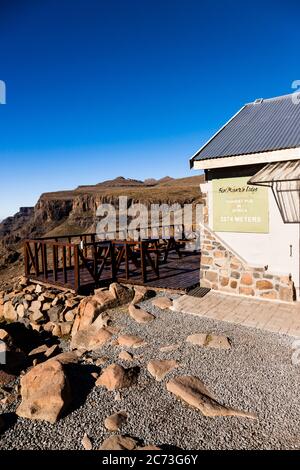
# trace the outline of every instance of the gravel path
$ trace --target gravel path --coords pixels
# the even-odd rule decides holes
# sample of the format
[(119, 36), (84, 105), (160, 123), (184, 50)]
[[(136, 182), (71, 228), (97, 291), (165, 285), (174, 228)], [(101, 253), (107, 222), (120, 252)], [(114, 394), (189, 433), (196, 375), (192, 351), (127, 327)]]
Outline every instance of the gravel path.
[[(14, 420), (15, 403), (5, 409), (11, 422), (9, 429), (0, 436), (0, 449), (82, 449), (81, 441), (85, 432), (89, 435), (96, 450), (110, 434), (104, 427), (103, 422), (106, 417), (116, 411), (125, 410), (128, 414), (128, 422), (122, 428), (122, 433), (139, 438), (143, 443), (178, 447), (182, 449), (291, 449), (300, 448), (300, 366), (291, 365), (292, 338), (282, 335), (277, 335), (235, 325), (159, 309), (153, 306), (149, 300), (140, 305), (157, 316), (156, 320), (146, 325), (139, 325), (130, 318), (124, 309), (115, 310), (113, 314), (113, 324), (121, 327), (122, 333), (134, 334), (146, 339), (148, 345), (132, 351), (136, 359), (131, 365), (141, 366), (138, 383), (129, 389), (121, 391), (121, 400), (115, 401), (116, 393), (92, 386), (83, 402), (76, 404), (77, 408), (54, 425), (22, 419)], [(207, 418), (177, 400), (166, 390), (165, 383), (169, 378), (183, 374), (191, 374), (199, 377), (215, 395), (220, 403), (257, 414), (258, 420), (235, 417)], [(233, 347), (230, 351), (207, 349), (185, 343), (186, 336), (199, 332), (227, 334)], [(172, 359), (179, 361), (181, 367), (171, 372), (163, 382), (157, 382), (147, 373), (146, 364), (151, 359)], [(90, 384), (86, 384), (82, 377), (89, 377), (91, 371), (101, 369), (87, 363), (79, 366), (75, 390), (80, 396)], [(89, 356), (98, 357), (107, 356), (111, 359), (106, 365), (115, 361), (122, 363), (117, 357), (122, 348), (111, 345)], [(159, 352), (160, 347), (175, 343), (180, 345), (179, 349), (169, 352)]]

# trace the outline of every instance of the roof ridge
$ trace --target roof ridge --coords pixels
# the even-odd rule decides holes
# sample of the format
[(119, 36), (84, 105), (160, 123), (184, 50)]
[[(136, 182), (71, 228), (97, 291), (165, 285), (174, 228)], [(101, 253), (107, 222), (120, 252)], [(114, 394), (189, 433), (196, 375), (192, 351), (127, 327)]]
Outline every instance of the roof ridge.
[(251, 102), (246, 103), (245, 106), (264, 103), (265, 102), (280, 100), (285, 99), (292, 99), (292, 95), (293, 96), (296, 94), (300, 94), (300, 89), (299, 91), (295, 91), (291, 93), (274, 97), (268, 98), (258, 98), (258, 100), (262, 99), (261, 103), (255, 103), (255, 102), (257, 99)]

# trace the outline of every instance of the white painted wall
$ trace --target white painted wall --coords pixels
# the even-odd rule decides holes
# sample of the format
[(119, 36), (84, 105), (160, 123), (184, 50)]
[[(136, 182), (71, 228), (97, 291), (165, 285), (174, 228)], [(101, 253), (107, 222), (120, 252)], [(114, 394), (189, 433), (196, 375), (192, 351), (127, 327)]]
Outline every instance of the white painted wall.
[[(296, 287), (298, 299), (300, 299), (299, 286), (299, 249), (300, 229), (299, 224), (284, 224), (283, 222), (271, 189), (268, 189), (269, 201), (269, 233), (265, 234), (222, 232), (216, 232), (220, 238), (251, 265), (268, 265), (268, 270), (274, 274), (291, 274)], [(213, 229), (212, 225), (213, 221), (213, 207), (212, 180), (201, 186), (201, 190), (208, 193), (209, 223), (209, 227)], [(290, 251), (290, 244), (292, 247), (292, 257)]]

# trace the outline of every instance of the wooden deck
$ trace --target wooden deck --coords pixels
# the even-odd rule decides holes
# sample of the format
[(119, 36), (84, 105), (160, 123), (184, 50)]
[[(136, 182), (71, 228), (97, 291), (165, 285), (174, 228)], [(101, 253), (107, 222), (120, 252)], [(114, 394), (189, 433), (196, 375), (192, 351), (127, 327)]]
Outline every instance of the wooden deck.
[[(129, 262), (130, 277), (126, 280), (125, 263), (121, 264), (116, 281), (124, 284), (143, 285), (157, 289), (168, 289), (185, 293), (199, 284), (200, 254), (185, 252), (180, 259), (176, 253), (170, 253), (167, 262), (160, 265), (159, 279), (148, 265), (147, 268), (147, 280), (143, 282), (141, 270)], [(74, 267), (67, 268), (68, 274), (68, 287), (64, 282), (64, 274), (62, 269), (58, 269), (56, 275), (57, 279), (54, 279), (54, 275), (52, 270), (48, 270), (47, 279), (42, 274), (38, 276), (31, 274), (30, 279), (34, 282), (38, 282), (60, 288), (67, 288), (75, 291)], [(95, 288), (95, 283), (90, 273), (86, 267), (81, 266), (80, 271), (80, 293), (87, 294)], [(100, 286), (104, 286), (112, 281), (110, 267), (105, 267), (102, 273)]]
[(39, 239), (25, 240), (24, 245), (25, 274), (30, 280), (63, 289), (67, 289), (84, 294), (115, 281), (127, 284), (144, 285), (158, 289), (170, 289), (185, 293), (199, 284), (200, 252), (189, 251), (190, 243), (187, 239), (178, 240), (173, 236), (166, 239), (119, 240), (107, 240), (97, 241), (95, 234), (84, 234), (79, 236), (58, 237), (54, 239)]

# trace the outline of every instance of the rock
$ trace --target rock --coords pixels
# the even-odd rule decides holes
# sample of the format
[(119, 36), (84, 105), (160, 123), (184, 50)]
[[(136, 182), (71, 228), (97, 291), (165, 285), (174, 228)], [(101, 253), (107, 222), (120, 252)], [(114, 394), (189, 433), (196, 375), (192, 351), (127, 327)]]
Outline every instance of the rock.
[(121, 401), (122, 397), (121, 399), (121, 394), (118, 390), (116, 393), (115, 391), (115, 395), (114, 400), (117, 401)]
[(23, 318), (25, 314), (25, 308), (23, 304), (19, 304), (17, 308), (17, 314), (19, 318)]
[(194, 345), (201, 346), (206, 346), (207, 342), (207, 336), (209, 336), (205, 333), (196, 333), (198, 334), (189, 335), (186, 340), (188, 342)]
[(13, 322), (17, 321), (17, 313), (11, 301), (9, 301), (4, 304), (3, 312), (3, 316), (5, 319), (5, 320)]
[(51, 308), (51, 303), (49, 302), (47, 302), (43, 304), (42, 308), (42, 312), (46, 312), (50, 310)]
[(106, 429), (112, 432), (114, 431), (118, 431), (123, 424), (127, 421), (127, 416), (126, 412), (122, 411), (121, 412), (115, 413), (108, 417), (104, 420), (104, 425)]
[(119, 305), (121, 305), (125, 304), (129, 302), (133, 299), (134, 295), (134, 290), (125, 286), (121, 285), (117, 283), (111, 283), (109, 287), (109, 291), (114, 297), (116, 299), (119, 301)]
[(58, 350), (58, 346), (59, 345), (55, 344), (54, 345), (50, 347), (45, 351), (44, 355), (48, 358), (49, 358)]
[(28, 356), (34, 356), (38, 355), (43, 354), (48, 350), (48, 346), (44, 344), (36, 348), (29, 352)]
[(74, 336), (78, 331), (86, 329), (93, 323), (100, 314), (102, 310), (102, 305), (95, 299), (91, 297), (86, 297), (81, 301), (79, 306), (78, 315), (75, 320), (73, 326), (71, 335)]
[(117, 339), (117, 343), (121, 346), (127, 347), (130, 348), (137, 348), (145, 345), (146, 344), (144, 340), (136, 336), (132, 335), (120, 335)]
[(36, 293), (39, 294), (42, 292), (42, 288), (41, 285), (37, 284), (35, 290)]
[(78, 357), (79, 357), (77, 353), (73, 351), (68, 351), (59, 354), (48, 360), (47, 362), (53, 361), (57, 361), (64, 365), (73, 364), (77, 363), (78, 361)]
[(43, 321), (44, 320), (44, 316), (42, 312), (38, 310), (36, 311), (30, 315), (30, 318), (31, 322), (39, 324), (37, 323), (39, 323)]
[(92, 450), (93, 448), (91, 441), (87, 434), (85, 433), (82, 439), (82, 445), (85, 450)]
[(98, 328), (92, 324), (88, 329), (78, 331), (74, 336), (71, 341), (70, 348), (75, 349), (87, 351), (91, 351), (99, 348), (110, 340), (112, 336), (112, 334), (104, 328)]
[(199, 334), (194, 334), (187, 337), (186, 341), (198, 346), (213, 348), (220, 349), (229, 349), (231, 348), (230, 343), (227, 337), (222, 335), (218, 335), (202, 333), (197, 333)]
[(25, 294), (24, 299), (28, 302), (34, 301), (33, 300), (33, 296), (30, 294)]
[(175, 396), (194, 408), (198, 409), (203, 415), (208, 417), (225, 416), (237, 416), (255, 419), (256, 417), (254, 414), (237, 410), (221, 405), (216, 401), (200, 379), (192, 376), (179, 376), (169, 381), (166, 386), (167, 390), (175, 395)]
[(18, 281), (19, 286), (22, 288), (26, 287), (27, 285), (28, 287), (29, 281), (25, 276), (22, 276)]
[(148, 372), (154, 377), (156, 381), (161, 381), (168, 373), (169, 372), (178, 367), (177, 361), (173, 360), (153, 360), (148, 363), (147, 368)]
[(130, 362), (134, 360), (132, 355), (129, 352), (125, 351), (121, 351), (118, 357), (122, 360), (125, 361)]
[(73, 323), (71, 322), (61, 322), (59, 326), (60, 326), (61, 331), (61, 335), (64, 336), (68, 336), (71, 332), (72, 327)]
[(61, 329), (59, 324), (54, 324), (54, 326), (52, 330), (52, 335), (55, 336), (60, 337), (62, 336)]
[(96, 358), (95, 365), (99, 367), (100, 366), (106, 363), (109, 359), (110, 358), (103, 356), (105, 357), (101, 357), (97, 359)]
[(169, 298), (165, 297), (157, 297), (152, 301), (152, 305), (161, 309), (168, 309), (172, 307), (173, 303)]
[(147, 323), (154, 320), (155, 318), (155, 316), (151, 314), (140, 308), (139, 308), (132, 304), (130, 304), (128, 308), (129, 314), (137, 323)]
[(68, 311), (65, 315), (65, 321), (68, 322), (73, 322), (75, 317), (74, 313), (72, 312), (74, 311)]
[(9, 373), (5, 371), (0, 369), (0, 387), (3, 386), (5, 386), (11, 382), (15, 379), (15, 375)]
[(162, 449), (154, 445), (147, 445), (145, 446), (139, 446), (134, 449), (134, 450), (139, 451), (139, 450), (142, 451), (159, 451)]
[(143, 286), (135, 286), (134, 291), (134, 297), (131, 303), (134, 305), (135, 305), (152, 297), (155, 296), (155, 291), (151, 290), (153, 289), (148, 289), (147, 287)]
[(97, 372), (93, 372), (91, 373), (91, 377), (93, 377), (96, 381), (98, 377), (99, 376)]
[(47, 312), (47, 316), (48, 316), (50, 321), (54, 323), (59, 322), (60, 318), (60, 314), (61, 314), (63, 310), (63, 306), (61, 305), (55, 305), (57, 306), (52, 306)]
[(134, 449), (137, 445), (137, 441), (129, 437), (124, 436), (120, 435), (113, 435), (106, 439), (105, 439), (100, 448), (100, 450), (134, 450)]
[(63, 365), (57, 360), (51, 359), (34, 367), (21, 378), (21, 393), (22, 401), (16, 412), (18, 416), (35, 420), (42, 420), (47, 421), (53, 424), (57, 421), (63, 412), (70, 403), (71, 397), (69, 382), (64, 372)]
[(29, 307), (29, 311), (34, 313), (37, 312), (41, 313), (42, 303), (38, 300), (34, 300), (31, 304), (30, 309)]
[(2, 329), (0, 329), (0, 339), (1, 341), (5, 341), (9, 339), (9, 335), (6, 330)]
[(136, 375), (135, 370), (129, 369), (125, 369), (121, 366), (117, 364), (113, 364), (104, 369), (104, 370), (96, 382), (96, 386), (102, 386), (106, 388), (110, 391), (123, 388), (127, 388), (131, 386)]
[(43, 325), (43, 329), (47, 332), (50, 332), (51, 333), (54, 328), (55, 324), (55, 323), (49, 321), (48, 323), (47, 321), (47, 323)]
[(159, 348), (160, 352), (169, 352), (179, 349), (180, 345), (176, 344), (170, 344), (172, 345), (167, 345)]

